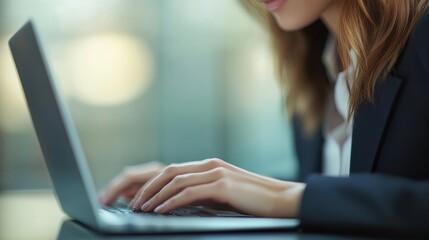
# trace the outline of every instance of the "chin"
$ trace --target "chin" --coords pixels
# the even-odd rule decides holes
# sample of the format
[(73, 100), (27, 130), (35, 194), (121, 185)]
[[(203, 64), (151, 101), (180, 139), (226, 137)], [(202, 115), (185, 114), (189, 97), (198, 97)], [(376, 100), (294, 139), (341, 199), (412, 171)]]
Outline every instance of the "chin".
[(282, 30), (287, 31), (298, 31), (303, 29), (316, 21), (314, 20), (305, 20), (296, 18), (292, 19), (288, 19), (280, 18), (274, 14), (277, 24)]
[(276, 17), (275, 17), (277, 24), (280, 28), (281, 29), (288, 32), (298, 31), (303, 29), (305, 28), (314, 22), (315, 21), (300, 21), (289, 19), (279, 19)]

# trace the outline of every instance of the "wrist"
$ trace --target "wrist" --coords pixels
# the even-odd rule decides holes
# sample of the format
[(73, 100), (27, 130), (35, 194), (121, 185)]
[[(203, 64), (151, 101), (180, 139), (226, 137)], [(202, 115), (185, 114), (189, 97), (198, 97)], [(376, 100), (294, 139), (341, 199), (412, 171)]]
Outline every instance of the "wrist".
[(288, 216), (292, 218), (296, 218), (299, 216), (302, 199), (304, 191), (305, 191), (306, 185), (305, 183), (296, 183), (295, 185), (288, 190), (288, 194), (290, 197), (290, 201), (289, 205), (290, 209), (290, 216)]

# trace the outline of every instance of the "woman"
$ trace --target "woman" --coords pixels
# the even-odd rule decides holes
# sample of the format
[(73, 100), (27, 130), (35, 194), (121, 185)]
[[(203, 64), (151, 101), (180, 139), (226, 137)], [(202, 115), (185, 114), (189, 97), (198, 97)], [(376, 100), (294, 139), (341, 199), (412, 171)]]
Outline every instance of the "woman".
[(133, 199), (129, 206), (137, 210), (166, 213), (178, 207), (197, 203), (202, 205), (231, 208), (244, 213), (265, 217), (300, 218), (304, 229), (335, 229), (346, 230), (356, 227), (362, 230), (401, 230), (426, 231), (425, 227), (429, 222), (429, 200), (428, 183), (420, 180), (429, 180), (429, 113), (429, 28), (429, 0), (271, 0), (247, 1), (241, 2), (268, 27), (271, 33), (281, 86), (285, 91), (287, 109), (293, 121), (297, 154), (300, 164), (300, 177), (306, 183), (283, 181), (258, 175), (231, 165), (219, 159), (213, 159), (172, 165), (165, 167), (157, 163), (128, 168), (108, 186), (101, 198), (103, 204), (110, 204), (120, 195)]

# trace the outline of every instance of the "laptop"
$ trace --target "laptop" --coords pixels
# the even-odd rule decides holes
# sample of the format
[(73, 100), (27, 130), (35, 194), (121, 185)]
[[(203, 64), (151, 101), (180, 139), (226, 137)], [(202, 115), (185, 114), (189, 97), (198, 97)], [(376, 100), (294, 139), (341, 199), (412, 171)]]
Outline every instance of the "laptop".
[(199, 207), (187, 207), (176, 210), (166, 215), (159, 215), (152, 213), (134, 212), (125, 207), (103, 207), (98, 201), (95, 185), (85, 158), (77, 132), (61, 94), (58, 90), (50, 73), (48, 64), (34, 25), (30, 20), (10, 39), (9, 43), (25, 96), (35, 130), (51, 179), (56, 197), (63, 210), (68, 216), (89, 227), (104, 233), (165, 233), (198, 232), (233, 231), (278, 229), (295, 229), (299, 224), (298, 219), (261, 218), (231, 213), (219, 212)]

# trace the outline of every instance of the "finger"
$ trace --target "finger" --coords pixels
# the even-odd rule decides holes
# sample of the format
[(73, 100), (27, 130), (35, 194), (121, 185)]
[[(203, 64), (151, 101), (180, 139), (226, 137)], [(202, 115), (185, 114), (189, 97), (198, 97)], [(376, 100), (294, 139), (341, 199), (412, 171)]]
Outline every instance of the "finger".
[(109, 205), (113, 203), (117, 198), (120, 195), (124, 192), (128, 190), (136, 185), (141, 185), (148, 180), (153, 173), (149, 172), (141, 174), (136, 171), (129, 171), (125, 172), (118, 177), (114, 179), (110, 185), (106, 188), (102, 196), (101, 200), (103, 204)]
[(139, 208), (138, 209), (133, 207), (135, 203), (139, 198), (139, 197), (145, 189), (149, 182), (156, 177), (156, 176), (157, 175), (153, 176), (148, 180), (145, 182), (143, 186), (141, 186), (137, 193), (136, 193), (130, 202), (128, 206), (128, 207), (133, 209), (134, 210), (138, 210)]
[(221, 162), (216, 160), (209, 159), (209, 160), (189, 162), (188, 163), (176, 164), (168, 166), (149, 182), (145, 188), (140, 194), (135, 202), (133, 206), (134, 209), (140, 209), (143, 204), (149, 199), (151, 198), (158, 192), (176, 176), (189, 173), (194, 173), (206, 171), (217, 167), (221, 167)]
[(130, 187), (131, 187), (133, 183), (127, 178), (123, 178), (125, 179), (116, 180), (104, 190), (104, 193), (102, 194), (101, 201), (103, 204), (108, 205), (112, 204), (123, 191), (125, 191)]
[(134, 196), (128, 205), (129, 208), (133, 208), (134, 209), (132, 210), (137, 210), (134, 208), (133, 207), (135, 202), (137, 199), (136, 195), (137, 196), (139, 196), (143, 190), (144, 188), (145, 187), (141, 187), (139, 190)]
[(142, 184), (144, 184), (154, 175), (162, 168), (162, 164), (158, 162), (152, 162), (146, 163), (140, 165), (128, 167), (123, 170), (122, 174), (115, 178), (109, 186), (105, 189), (100, 198), (101, 202), (105, 204), (110, 204), (115, 201), (118, 196), (124, 191), (128, 190), (128, 187), (132, 187), (136, 186), (136, 187), (140, 188)]
[(142, 205), (141, 210), (146, 211), (151, 211), (168, 199), (170, 198), (184, 189), (192, 186), (210, 183), (218, 180), (224, 177), (228, 174), (228, 170), (223, 168), (216, 168), (206, 172), (194, 173), (185, 174), (177, 176), (164, 187), (150, 199), (146, 203)]
[(158, 213), (164, 214), (169, 212), (174, 209), (204, 200), (208, 200), (210, 199), (223, 204), (228, 204), (227, 188), (231, 188), (230, 183), (223, 179), (212, 183), (194, 186), (185, 189), (162, 204), (153, 210)]

